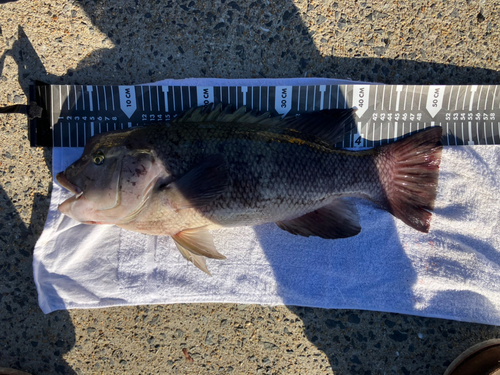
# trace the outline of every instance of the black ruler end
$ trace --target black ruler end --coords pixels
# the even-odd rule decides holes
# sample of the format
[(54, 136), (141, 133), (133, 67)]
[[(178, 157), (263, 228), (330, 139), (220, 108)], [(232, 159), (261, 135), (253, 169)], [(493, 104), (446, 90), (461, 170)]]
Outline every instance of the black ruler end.
[(28, 118), (28, 137), (31, 147), (52, 147), (53, 144), (52, 139), (52, 127), (50, 121), (50, 114), (51, 110), (49, 105), (50, 101), (50, 85), (37, 80), (35, 85), (30, 85), (29, 90), (29, 102), (35, 102), (38, 106), (42, 108), (42, 113), (41, 117), (33, 118)]

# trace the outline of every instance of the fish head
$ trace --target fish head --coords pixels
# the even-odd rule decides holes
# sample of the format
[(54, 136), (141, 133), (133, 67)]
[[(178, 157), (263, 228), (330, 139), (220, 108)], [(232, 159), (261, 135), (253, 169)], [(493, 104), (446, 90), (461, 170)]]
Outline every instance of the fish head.
[(56, 178), (59, 184), (75, 195), (63, 202), (59, 207), (60, 212), (80, 222), (91, 224), (115, 224), (132, 220), (145, 205), (157, 180), (164, 170), (163, 164), (159, 161), (151, 147), (139, 140), (134, 138), (134, 131), (129, 130), (101, 134), (91, 138), (87, 144), (81, 157), (64, 171), (57, 174)]

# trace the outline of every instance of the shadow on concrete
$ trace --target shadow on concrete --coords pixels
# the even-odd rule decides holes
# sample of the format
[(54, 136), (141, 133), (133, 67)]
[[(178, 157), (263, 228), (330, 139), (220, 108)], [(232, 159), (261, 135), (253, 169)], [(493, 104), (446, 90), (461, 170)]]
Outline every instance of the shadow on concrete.
[(44, 315), (38, 307), (37, 298), (32, 272), (33, 248), (42, 231), (48, 210), (49, 196), (36, 195), (34, 199), (33, 208), (30, 224), (27, 228), (18, 214), (14, 203), (10, 201), (5, 191), (0, 186), (0, 212), (2, 219), (0, 226), (0, 283), (1, 287), (0, 300), (2, 313), (0, 318), (2, 323), (0, 329), (0, 367), (9, 367), (28, 372), (34, 375), (41, 374), (76, 374), (61, 357), (75, 345), (75, 336), (74, 327), (67, 311), (59, 311), (49, 315)]
[[(30, 83), (39, 80), (52, 84), (138, 84), (170, 78), (206, 77), (241, 78), (267, 77), (272, 78), (306, 76), (345, 78), (362, 81), (397, 84), (494, 84), (500, 82), (499, 71), (417, 61), (406, 59), (391, 59), (367, 57), (345, 58), (321, 55), (315, 46), (307, 27), (300, 18), (297, 8), (292, 1), (283, 0), (270, 3), (260, 0), (254, 1), (197, 3), (193, 1), (147, 2), (110, 0), (101, 2), (81, 0), (76, 2), (90, 17), (92, 24), (83, 26), (101, 32), (115, 47), (92, 52), (80, 61), (76, 69), (67, 71), (63, 76), (48, 74), (30, 40), (20, 26), (18, 40), (6, 54), (12, 56), (19, 68), (19, 81), (26, 94)], [(31, 251), (41, 232), (41, 227), (48, 209), (48, 197), (36, 198), (30, 227), (24, 227), (13, 204), (2, 189), (0, 196), (3, 202), (5, 220), (0, 228), (5, 233), (14, 230), (20, 238), (28, 238), (28, 241), (2, 245), (6, 250), (1, 253), (0, 277), (4, 286), (0, 299), (8, 314), (3, 316), (1, 365), (7, 365), (38, 373), (74, 373), (60, 357), (75, 344), (74, 330), (67, 312), (61, 311), (44, 316), (37, 307), (36, 294), (31, 273)], [(289, 307), (303, 319), (306, 336), (326, 353), (335, 368), (340, 345), (355, 345), (342, 333), (348, 324), (358, 324), (361, 320), (356, 312)], [(258, 227), (257, 231), (271, 263), (276, 264), (275, 271), (283, 293), (292, 295), (297, 292), (287, 287), (293, 275), (280, 261), (284, 249), (275, 243), (266, 242), (268, 227)], [(363, 368), (370, 372), (370, 367), (359, 366), (360, 358), (366, 354), (365, 338), (359, 337), (360, 357), (348, 359), (354, 367), (351, 374)], [(345, 247), (340, 251), (338, 242), (331, 241), (332, 251), (326, 257), (349, 257)], [(388, 225), (378, 241), (394, 236), (394, 225)], [(316, 285), (325, 281), (312, 278), (308, 281), (313, 298)], [(374, 270), (358, 269), (351, 263), (353, 274), (368, 275)], [(393, 334), (396, 344), (404, 337), (404, 331)], [(330, 330), (325, 341), (317, 332)], [(370, 355), (373, 361), (384, 361), (374, 352)], [(403, 305), (412, 303), (411, 292), (406, 301), (399, 301)], [(51, 166), (50, 153), (46, 151), (46, 163)], [(20, 314), (26, 317), (18, 321), (12, 317)], [(403, 318), (423, 322), (424, 318)], [(381, 56), (384, 51), (382, 46), (376, 51)], [(409, 274), (410, 285), (416, 276)], [(0, 61), (2, 70), (4, 55)], [(374, 319), (370, 324), (380, 323)]]

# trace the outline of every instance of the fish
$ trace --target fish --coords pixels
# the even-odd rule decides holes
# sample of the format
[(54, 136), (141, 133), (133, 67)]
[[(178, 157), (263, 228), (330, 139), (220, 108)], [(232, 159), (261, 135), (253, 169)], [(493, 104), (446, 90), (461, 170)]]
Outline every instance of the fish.
[(274, 223), (281, 229), (294, 235), (327, 239), (338, 239), (356, 236), (361, 230), (359, 215), (354, 198), (362, 198), (373, 203), (418, 231), (428, 232), (437, 192), (442, 148), (442, 128), (435, 126), (406, 136), (396, 142), (358, 151), (336, 147), (354, 128), (354, 109), (331, 109), (284, 117), (239, 108), (208, 105), (192, 108), (169, 123), (158, 123), (98, 134), (89, 139), (80, 158), (66, 169), (56, 175), (57, 182), (74, 195), (58, 206), (60, 212), (82, 223), (94, 225), (114, 225), (127, 230), (152, 235), (171, 236), (181, 254), (208, 275), (207, 259), (227, 259), (215, 247), (211, 230)]

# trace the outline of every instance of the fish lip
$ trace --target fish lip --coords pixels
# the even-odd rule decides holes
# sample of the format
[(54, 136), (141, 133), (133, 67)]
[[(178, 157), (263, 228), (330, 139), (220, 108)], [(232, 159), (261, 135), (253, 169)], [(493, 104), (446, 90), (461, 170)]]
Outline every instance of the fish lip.
[(56, 179), (59, 184), (63, 187), (68, 190), (76, 196), (76, 199), (78, 199), (82, 196), (83, 192), (79, 187), (68, 180), (64, 173), (65, 172), (60, 172), (56, 175)]

